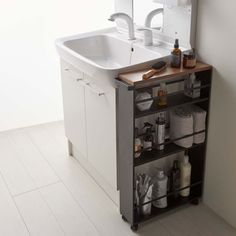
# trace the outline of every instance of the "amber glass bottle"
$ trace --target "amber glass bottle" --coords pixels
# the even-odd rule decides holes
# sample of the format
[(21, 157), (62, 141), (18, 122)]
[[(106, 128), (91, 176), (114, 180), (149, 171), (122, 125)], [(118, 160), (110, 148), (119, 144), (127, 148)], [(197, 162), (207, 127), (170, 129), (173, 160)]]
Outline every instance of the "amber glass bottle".
[(180, 49), (179, 48), (179, 40), (177, 39), (176, 38), (173, 51), (171, 53), (171, 67), (178, 68), (182, 67), (181, 66), (182, 53)]

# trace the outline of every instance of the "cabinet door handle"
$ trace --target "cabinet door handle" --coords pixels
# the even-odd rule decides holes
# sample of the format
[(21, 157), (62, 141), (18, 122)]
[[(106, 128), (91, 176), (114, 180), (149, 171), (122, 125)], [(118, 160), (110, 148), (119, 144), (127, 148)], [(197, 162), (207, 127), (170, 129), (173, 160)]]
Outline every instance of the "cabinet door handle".
[(99, 91), (99, 90), (92, 87), (89, 81), (86, 81), (82, 79), (83, 80), (76, 80), (82, 84), (91, 91), (99, 96), (101, 96), (105, 95), (105, 92)]
[(99, 96), (101, 96), (105, 95), (105, 92), (100, 91), (94, 88), (89, 84), (91, 83), (88, 83), (87, 86), (88, 89)]
[(68, 68), (63, 69), (67, 72), (69, 72), (70, 75), (74, 78), (76, 78), (77, 82), (79, 80), (83, 80), (83, 74), (82, 77), (77, 73), (72, 70)]

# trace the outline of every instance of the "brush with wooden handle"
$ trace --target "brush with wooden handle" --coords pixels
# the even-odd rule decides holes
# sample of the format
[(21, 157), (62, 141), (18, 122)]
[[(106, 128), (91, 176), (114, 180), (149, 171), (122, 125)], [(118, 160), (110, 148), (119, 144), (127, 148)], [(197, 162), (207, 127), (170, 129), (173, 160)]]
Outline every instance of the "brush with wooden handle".
[(143, 80), (146, 80), (150, 78), (156, 74), (166, 69), (167, 67), (167, 63), (163, 61), (158, 61), (160, 62), (155, 63), (149, 71), (148, 71), (144, 74), (143, 75)]

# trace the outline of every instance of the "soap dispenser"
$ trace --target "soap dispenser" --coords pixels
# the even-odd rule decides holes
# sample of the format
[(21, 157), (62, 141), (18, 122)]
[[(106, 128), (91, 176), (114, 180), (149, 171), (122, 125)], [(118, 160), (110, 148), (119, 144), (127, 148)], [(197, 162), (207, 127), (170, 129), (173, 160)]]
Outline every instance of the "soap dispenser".
[(154, 138), (152, 134), (152, 129), (153, 125), (147, 122), (145, 123), (144, 124), (144, 129), (146, 129), (145, 136), (144, 134), (143, 141), (143, 147), (146, 151), (150, 151), (152, 150), (153, 142)]

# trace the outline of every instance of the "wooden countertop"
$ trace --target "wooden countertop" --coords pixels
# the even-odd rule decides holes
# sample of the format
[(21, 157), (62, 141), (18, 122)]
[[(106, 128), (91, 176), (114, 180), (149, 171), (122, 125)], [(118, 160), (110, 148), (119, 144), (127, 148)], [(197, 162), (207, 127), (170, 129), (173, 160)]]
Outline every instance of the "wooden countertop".
[(182, 67), (180, 68), (173, 68), (169, 66), (168, 65), (167, 69), (147, 80), (143, 80), (142, 78), (143, 74), (149, 70), (150, 68), (143, 70), (133, 72), (123, 73), (119, 75), (119, 79), (127, 83), (132, 86), (139, 87), (141, 87), (153, 84), (159, 81), (160, 80), (171, 79), (175, 77), (179, 77), (187, 75), (192, 73), (204, 71), (212, 69), (212, 66), (209, 65), (201, 62), (197, 62), (197, 64), (195, 68), (191, 69), (187, 69)]

